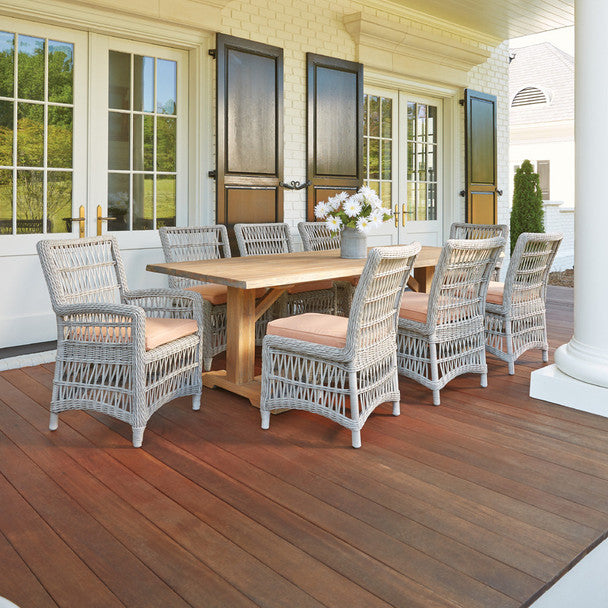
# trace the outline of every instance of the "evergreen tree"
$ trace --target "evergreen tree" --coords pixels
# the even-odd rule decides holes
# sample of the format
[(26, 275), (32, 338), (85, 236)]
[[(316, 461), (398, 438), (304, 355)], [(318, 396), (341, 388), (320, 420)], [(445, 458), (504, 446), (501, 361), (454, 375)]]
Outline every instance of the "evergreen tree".
[(542, 200), (542, 193), (539, 182), (539, 175), (535, 173), (532, 164), (529, 160), (524, 160), (516, 172), (514, 179), (513, 205), (511, 210), (510, 229), (511, 253), (514, 249), (518, 238), (524, 232), (544, 233), (544, 212)]

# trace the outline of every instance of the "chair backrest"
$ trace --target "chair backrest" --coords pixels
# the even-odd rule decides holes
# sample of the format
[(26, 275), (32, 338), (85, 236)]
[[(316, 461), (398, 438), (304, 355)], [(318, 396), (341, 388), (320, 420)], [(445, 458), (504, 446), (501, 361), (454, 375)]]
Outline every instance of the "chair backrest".
[(242, 256), (288, 253), (293, 252), (293, 245), (288, 224), (284, 223), (239, 223), (234, 225), (234, 229), (240, 254)]
[(116, 239), (110, 236), (103, 236), (72, 240), (42, 240), (36, 244), (44, 275), (48, 285), (51, 302), (54, 310), (62, 305), (85, 303), (120, 303), (123, 291), (127, 290), (126, 276)]
[(525, 304), (535, 300), (544, 301), (546, 294), (546, 287), (550, 270), (554, 259), (563, 237), (562, 233), (521, 233), (512, 254), (505, 278), (503, 298), (504, 305), (512, 305)]
[[(218, 225), (193, 227), (159, 227), (159, 234), (166, 262), (175, 262), (214, 259), (231, 257), (227, 228), (222, 224)], [(169, 276), (169, 287), (174, 288), (184, 288), (201, 283), (195, 280), (179, 277)]]
[(482, 323), (485, 312), (485, 301), (491, 272), (494, 270), (497, 258), (505, 245), (506, 239), (502, 237), (496, 237), (489, 239), (451, 239), (446, 241), (437, 264), (431, 287), (427, 312), (427, 325), (441, 327), (457, 323), (461, 324), (474, 321)]
[(397, 314), (404, 288), (416, 257), (422, 246), (416, 241), (408, 245), (374, 248), (370, 251), (362, 274), (354, 294), (350, 311), (347, 334), (346, 349), (351, 350), (358, 357), (365, 357), (369, 350), (377, 348), (382, 345), (392, 349), (396, 340)]
[(301, 237), (304, 251), (310, 251), (331, 250), (340, 249), (340, 232), (331, 232), (324, 222), (299, 222), (297, 227)]
[(504, 224), (492, 224), (488, 225), (482, 224), (460, 223), (456, 222), (451, 225), (449, 239), (485, 239), (497, 237), (502, 237), (507, 239), (509, 230), (508, 226)]

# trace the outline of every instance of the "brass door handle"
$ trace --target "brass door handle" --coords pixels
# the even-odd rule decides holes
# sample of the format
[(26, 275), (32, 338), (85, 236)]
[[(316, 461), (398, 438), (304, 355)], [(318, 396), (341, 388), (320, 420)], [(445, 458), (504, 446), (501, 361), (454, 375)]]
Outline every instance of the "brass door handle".
[(114, 220), (117, 218), (113, 217), (102, 217), (102, 209), (101, 205), (97, 205), (97, 236), (101, 236), (102, 234), (102, 223), (103, 221)]
[(395, 227), (398, 227), (398, 205), (395, 205), (394, 212), (394, 223)]
[(406, 205), (405, 202), (402, 206), (402, 226), (405, 227), (406, 223), (406, 216), (408, 212), (406, 210)]
[(79, 208), (79, 217), (69, 218), (72, 222), (79, 222), (79, 238), (85, 238), (85, 208), (82, 204)]

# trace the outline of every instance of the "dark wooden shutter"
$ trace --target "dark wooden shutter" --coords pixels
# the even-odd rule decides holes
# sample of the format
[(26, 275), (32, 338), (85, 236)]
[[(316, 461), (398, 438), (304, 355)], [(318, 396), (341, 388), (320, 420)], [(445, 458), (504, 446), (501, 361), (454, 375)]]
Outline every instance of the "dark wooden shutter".
[(497, 140), (496, 136), (497, 114), (497, 105), (495, 96), (466, 89), (465, 94), (465, 159), (466, 187), (465, 194), (467, 202), (466, 211), (467, 222), (481, 224), (495, 224), (497, 220)]
[(307, 217), (309, 221), (314, 220), (314, 207), (316, 203), (343, 190), (351, 193), (361, 186), (363, 179), (363, 65), (358, 63), (307, 53), (307, 178), (310, 182), (307, 200)]
[(217, 199), (216, 214), (217, 222), (229, 225), (239, 222), (274, 222), (283, 220), (283, 191), (279, 184), (283, 171), (283, 49), (222, 34), (217, 34), (217, 125), (216, 159)]

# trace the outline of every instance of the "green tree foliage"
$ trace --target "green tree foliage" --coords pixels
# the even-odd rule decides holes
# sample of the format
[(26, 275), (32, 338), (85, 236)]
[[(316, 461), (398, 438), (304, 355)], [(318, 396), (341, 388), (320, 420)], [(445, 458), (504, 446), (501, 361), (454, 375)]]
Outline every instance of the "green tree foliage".
[(514, 249), (518, 238), (524, 232), (544, 233), (544, 212), (542, 200), (542, 193), (539, 182), (539, 175), (535, 173), (532, 164), (529, 160), (524, 160), (514, 177), (514, 186), (513, 203), (510, 222), (511, 253)]

